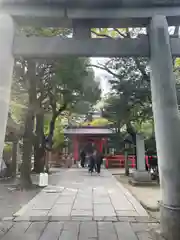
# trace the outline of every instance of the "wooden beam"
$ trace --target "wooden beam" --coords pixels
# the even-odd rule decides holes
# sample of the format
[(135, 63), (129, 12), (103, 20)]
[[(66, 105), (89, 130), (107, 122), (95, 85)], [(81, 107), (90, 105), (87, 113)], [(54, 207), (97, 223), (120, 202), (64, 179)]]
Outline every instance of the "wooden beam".
[(65, 8), (61, 7), (57, 8), (48, 6), (48, 5), (39, 6), (31, 5), (33, 6), (17, 5), (7, 5), (3, 6), (0, 6), (0, 14), (5, 13), (10, 14), (14, 19), (18, 25), (25, 26), (55, 27), (59, 27), (72, 28), (74, 20), (89, 20), (89, 27), (93, 28), (98, 27), (141, 27), (149, 25), (149, 19), (156, 14), (161, 15), (167, 16), (168, 21), (169, 25), (179, 25), (180, 21), (180, 7), (166, 7), (140, 8), (120, 8), (104, 9), (72, 8)]

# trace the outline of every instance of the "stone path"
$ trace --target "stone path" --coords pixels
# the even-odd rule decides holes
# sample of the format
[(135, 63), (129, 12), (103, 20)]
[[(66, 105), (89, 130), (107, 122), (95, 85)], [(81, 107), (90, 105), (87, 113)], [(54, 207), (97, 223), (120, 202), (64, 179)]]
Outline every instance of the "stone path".
[(60, 177), (56, 185), (49, 186), (43, 190), (25, 206), (15, 214), (18, 220), (45, 220), (49, 219), (54, 220), (70, 220), (78, 217), (81, 220), (110, 220), (114, 221), (121, 217), (141, 217), (148, 216), (146, 212), (131, 194), (119, 183), (116, 180), (107, 170), (104, 169), (100, 177), (95, 174), (92, 176), (84, 169), (71, 169), (67, 171), (61, 171)]
[(149, 225), (151, 221), (146, 212), (136, 200), (107, 170), (103, 170), (101, 176), (90, 176), (85, 169), (70, 169), (65, 171), (60, 170), (57, 174), (56, 178), (58, 181), (53, 185), (51, 185), (44, 189), (26, 205), (15, 214), (13, 219), (7, 218), (0, 224), (0, 239), (7, 240), (25, 239), (32, 240), (96, 240), (148, 240), (152, 239), (148, 231)]

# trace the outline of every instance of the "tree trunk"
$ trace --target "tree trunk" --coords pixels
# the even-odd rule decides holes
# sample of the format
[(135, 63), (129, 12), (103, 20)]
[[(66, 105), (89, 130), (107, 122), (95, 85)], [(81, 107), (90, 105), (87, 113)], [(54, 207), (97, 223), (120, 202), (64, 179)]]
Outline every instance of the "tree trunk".
[(23, 140), (23, 155), (22, 159), (23, 159), (21, 167), (21, 186), (24, 188), (29, 188), (31, 185), (31, 175), (30, 177), (31, 171), (31, 165), (32, 147), (33, 130), (34, 124), (34, 115), (32, 111), (32, 110), (29, 109), (26, 118), (25, 128)]
[(48, 139), (48, 143), (50, 150), (52, 150), (53, 142), (53, 138), (55, 126), (56, 120), (58, 116), (60, 116), (61, 113), (65, 110), (66, 110), (67, 106), (67, 103), (65, 103), (62, 107), (61, 106), (57, 112), (56, 108), (56, 104), (52, 106), (53, 111), (52, 111), (53, 113), (52, 118), (50, 122), (49, 129)]
[(127, 125), (127, 132), (131, 135), (134, 146), (134, 152), (135, 158), (136, 170), (137, 168), (137, 158), (136, 143), (136, 131), (135, 131), (133, 126), (132, 126), (131, 122), (128, 122)]
[(48, 141), (49, 148), (52, 149), (53, 142), (53, 138), (55, 126), (55, 124), (57, 116), (54, 114), (53, 113), (52, 119), (51, 119), (49, 128)]
[(13, 142), (12, 151), (12, 163), (11, 170), (13, 179), (14, 178), (16, 177), (17, 163), (17, 150), (18, 142), (16, 141)]
[(37, 114), (36, 115), (36, 136), (34, 144), (34, 167), (33, 171), (37, 173), (40, 173), (44, 171), (45, 160), (44, 155), (45, 155), (44, 150), (45, 152), (44, 145), (45, 145), (44, 142), (44, 117), (43, 113), (39, 113)]
[(129, 164), (128, 157), (128, 153), (126, 150), (124, 156), (125, 154), (125, 175), (128, 176), (129, 176)]
[(26, 117), (24, 134), (23, 139), (23, 153), (21, 169), (21, 185), (23, 188), (27, 188), (31, 186), (31, 161), (32, 153), (33, 139), (34, 121), (35, 111), (37, 103), (37, 98), (36, 83), (37, 85), (36, 78), (36, 63), (33, 61), (28, 60), (27, 63), (27, 78), (29, 85), (28, 93), (29, 97), (29, 104)]

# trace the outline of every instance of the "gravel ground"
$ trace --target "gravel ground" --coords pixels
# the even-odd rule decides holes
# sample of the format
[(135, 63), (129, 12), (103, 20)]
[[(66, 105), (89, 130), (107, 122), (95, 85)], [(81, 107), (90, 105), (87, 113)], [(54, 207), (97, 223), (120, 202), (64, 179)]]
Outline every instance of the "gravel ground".
[[(5, 217), (12, 217), (13, 213), (17, 212), (20, 208), (26, 204), (33, 198), (34, 198), (38, 192), (42, 189), (38, 187), (35, 187), (30, 190), (23, 190), (23, 191), (15, 189), (16, 183), (17, 185), (18, 180), (14, 181), (10, 180), (0, 180), (0, 219), (4, 218)], [(56, 181), (58, 177), (55, 172), (59, 172), (62, 170), (58, 169), (52, 169), (52, 173), (49, 177), (49, 184), (53, 185), (56, 184)], [(32, 182), (35, 184), (39, 183), (38, 182), (38, 175), (32, 175)]]
[(1, 181), (0, 184), (0, 219), (4, 218), (5, 217), (10, 217), (24, 205), (32, 199), (40, 190), (39, 188), (35, 188), (31, 190), (25, 191), (15, 190), (14, 186), (13, 188), (14, 182), (10, 181)]

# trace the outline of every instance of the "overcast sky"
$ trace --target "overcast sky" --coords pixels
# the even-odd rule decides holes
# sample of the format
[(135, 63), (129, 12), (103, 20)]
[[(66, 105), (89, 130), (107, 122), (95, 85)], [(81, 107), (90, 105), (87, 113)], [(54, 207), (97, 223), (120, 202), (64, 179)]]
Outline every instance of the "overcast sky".
[[(98, 79), (100, 79), (100, 83), (102, 91), (102, 95), (103, 95), (107, 94), (110, 90), (110, 84), (108, 82), (108, 74), (107, 72), (97, 68), (94, 68), (95, 74)], [(102, 63), (108, 60), (105, 58), (91, 58), (91, 60), (92, 64), (96, 65), (99, 61), (99, 63)]]

